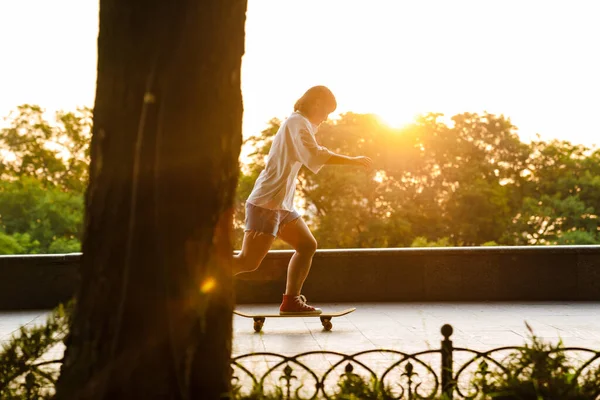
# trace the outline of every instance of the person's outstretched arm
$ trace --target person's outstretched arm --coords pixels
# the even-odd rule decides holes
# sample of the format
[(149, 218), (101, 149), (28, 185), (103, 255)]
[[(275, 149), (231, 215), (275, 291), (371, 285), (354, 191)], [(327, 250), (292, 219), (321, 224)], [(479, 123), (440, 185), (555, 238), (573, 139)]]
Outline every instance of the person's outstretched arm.
[(352, 157), (335, 153), (328, 149), (319, 145), (313, 135), (306, 129), (301, 128), (295, 137), (297, 153), (301, 162), (315, 174), (319, 172), (323, 165), (348, 165), (361, 166), (365, 168), (370, 169), (372, 165), (372, 160), (368, 157), (360, 156), (356, 157)]
[(372, 160), (368, 157), (364, 156), (360, 156), (354, 157), (332, 153), (331, 157), (327, 160), (326, 164), (331, 165), (348, 165), (361, 166), (368, 169), (372, 168)]

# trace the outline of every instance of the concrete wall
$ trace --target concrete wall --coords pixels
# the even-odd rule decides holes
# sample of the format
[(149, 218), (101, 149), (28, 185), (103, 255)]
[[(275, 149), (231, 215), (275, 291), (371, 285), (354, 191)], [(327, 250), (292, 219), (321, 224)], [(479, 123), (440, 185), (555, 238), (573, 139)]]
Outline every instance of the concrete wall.
[[(313, 302), (423, 301), (580, 301), (600, 300), (600, 246), (553, 246), (549, 247), (488, 247), (466, 248), (380, 249), (319, 250), (314, 259), (313, 266), (303, 292)], [(71, 255), (0, 256), (0, 309), (47, 308), (69, 298), (75, 290), (80, 254)], [(262, 303), (279, 302), (285, 287), (285, 273), (292, 251), (271, 251), (258, 271), (238, 276), (235, 282), (238, 303)]]
[(0, 256), (0, 309), (22, 309), (51, 308), (69, 299), (74, 293), (78, 280), (78, 270), (81, 256), (77, 253), (67, 255), (50, 255)]

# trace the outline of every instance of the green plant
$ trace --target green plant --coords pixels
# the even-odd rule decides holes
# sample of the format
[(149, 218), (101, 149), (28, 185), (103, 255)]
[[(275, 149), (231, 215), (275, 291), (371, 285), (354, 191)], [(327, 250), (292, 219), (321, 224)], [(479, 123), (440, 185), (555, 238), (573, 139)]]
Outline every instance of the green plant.
[(332, 398), (332, 399), (347, 400), (356, 400), (360, 399), (369, 400), (381, 400), (391, 398), (388, 394), (389, 392), (383, 387), (379, 387), (379, 381), (373, 377), (368, 380), (359, 375), (347, 370), (346, 373), (341, 376), (338, 382), (338, 390)]
[(528, 324), (527, 326), (530, 333), (531, 342), (526, 344), (523, 348), (509, 356), (504, 364), (505, 371), (499, 370), (486, 373), (487, 363), (480, 364), (480, 372), (472, 382), (472, 386), (481, 388), (480, 398), (485, 399), (508, 400), (559, 400), (585, 400), (596, 399), (600, 394), (600, 368), (590, 369), (582, 375), (580, 371), (565, 354), (565, 349), (561, 340), (556, 344), (546, 343), (537, 338)]
[(43, 357), (55, 346), (61, 344), (66, 336), (68, 329), (69, 306), (59, 306), (51, 313), (44, 325), (30, 327), (22, 326), (17, 335), (13, 335), (10, 341), (2, 346), (0, 353), (0, 398), (4, 400), (12, 400), (47, 399), (51, 398), (59, 371), (56, 366), (61, 360), (47, 360)]

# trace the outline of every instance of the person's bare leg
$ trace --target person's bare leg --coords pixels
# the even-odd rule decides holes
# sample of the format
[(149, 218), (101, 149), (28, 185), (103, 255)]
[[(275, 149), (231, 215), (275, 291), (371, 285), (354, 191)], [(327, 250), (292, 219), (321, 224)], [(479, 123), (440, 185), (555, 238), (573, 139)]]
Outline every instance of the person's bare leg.
[(275, 239), (272, 235), (250, 231), (246, 231), (244, 236), (242, 248), (239, 254), (234, 255), (234, 259), (232, 272), (234, 276), (241, 273), (253, 271), (257, 269), (269, 250)]
[(300, 217), (284, 226), (279, 232), (279, 237), (294, 248), (295, 252), (289, 263), (287, 277), (286, 290), (285, 295), (297, 295), (301, 294), (301, 290), (311, 268), (312, 260), (317, 248), (317, 242), (304, 221)]

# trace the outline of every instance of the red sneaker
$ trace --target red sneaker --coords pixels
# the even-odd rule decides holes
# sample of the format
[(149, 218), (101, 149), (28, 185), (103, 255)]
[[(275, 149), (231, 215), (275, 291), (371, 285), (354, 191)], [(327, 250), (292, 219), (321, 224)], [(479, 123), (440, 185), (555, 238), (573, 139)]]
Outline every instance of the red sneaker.
[(287, 295), (283, 294), (283, 301), (280, 307), (280, 315), (318, 315), (322, 313), (322, 310), (309, 305), (306, 302), (306, 298), (302, 295), (295, 296), (293, 295)]

